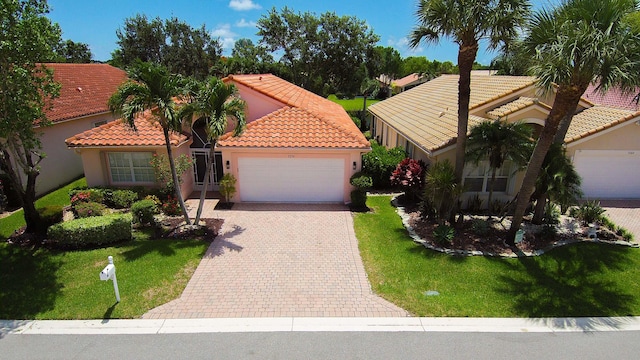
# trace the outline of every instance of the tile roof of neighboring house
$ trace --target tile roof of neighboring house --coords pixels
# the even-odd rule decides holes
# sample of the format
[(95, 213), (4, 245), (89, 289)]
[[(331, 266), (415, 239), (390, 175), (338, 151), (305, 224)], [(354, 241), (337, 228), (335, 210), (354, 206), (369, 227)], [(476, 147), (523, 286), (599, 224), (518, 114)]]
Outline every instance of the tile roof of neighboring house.
[(640, 116), (640, 112), (622, 109), (618, 109), (602, 106), (596, 106), (586, 109), (574, 116), (565, 137), (565, 143), (569, 143), (586, 137), (616, 125)]
[[(65, 140), (68, 147), (83, 147), (136, 146), (165, 146), (163, 130), (157, 122), (149, 119), (149, 112), (145, 112), (143, 116), (135, 119), (136, 131), (135, 131), (121, 119), (114, 121), (73, 136)], [(188, 140), (189, 136), (180, 133), (170, 132), (170, 142), (174, 147)]]
[(591, 84), (584, 93), (583, 98), (588, 100), (594, 104), (629, 110), (635, 111), (640, 109), (640, 107), (636, 101), (636, 97), (640, 92), (640, 88), (633, 92), (629, 93), (624, 93), (618, 88), (612, 88), (603, 94), (600, 91), (596, 90), (597, 86), (592, 84)]
[(360, 139), (328, 122), (324, 121), (308, 111), (300, 108), (294, 108), (287, 106), (248, 124), (242, 136), (233, 137), (231, 133), (227, 133), (220, 139), (219, 144), (226, 147), (293, 148), (362, 148), (363, 144)]
[(534, 105), (538, 104), (550, 110), (550, 109), (546, 104), (538, 102), (538, 99), (529, 97), (520, 97), (515, 100), (488, 111), (487, 114), (490, 118), (495, 119), (504, 118), (518, 111)]
[(46, 67), (54, 71), (54, 81), (61, 83), (60, 96), (53, 100), (53, 108), (46, 111), (47, 118), (54, 123), (75, 118), (109, 111), (107, 104), (109, 98), (116, 91), (117, 87), (127, 79), (126, 72), (122, 70), (106, 64), (82, 64), (46, 63)]
[[(371, 113), (380, 118), (401, 133), (406, 135), (426, 150), (433, 151), (448, 145), (457, 134), (458, 75), (444, 75), (383, 101), (372, 105), (368, 108)], [(471, 76), (471, 92), (469, 108), (473, 109), (521, 90), (534, 85), (536, 79), (531, 77), (492, 76)], [(470, 118), (469, 126), (483, 118)]]
[(419, 76), (418, 73), (414, 73), (406, 76), (400, 79), (396, 80), (393, 81), (392, 84), (398, 87), (403, 87), (417, 81), (422, 79), (423, 77)]
[[(231, 138), (230, 134), (222, 136), (219, 146), (266, 146), (254, 144), (259, 138), (272, 146), (281, 147), (290, 147), (307, 146), (297, 144), (312, 144), (312, 147), (327, 148), (346, 147), (368, 149), (370, 145), (342, 106), (286, 81), (271, 74), (260, 75), (232, 75), (224, 79), (240, 84), (283, 103), (286, 107), (252, 122), (243, 135), (238, 138)], [(316, 130), (320, 127), (332, 133), (322, 137)], [(247, 139), (245, 143), (250, 145), (239, 145)]]

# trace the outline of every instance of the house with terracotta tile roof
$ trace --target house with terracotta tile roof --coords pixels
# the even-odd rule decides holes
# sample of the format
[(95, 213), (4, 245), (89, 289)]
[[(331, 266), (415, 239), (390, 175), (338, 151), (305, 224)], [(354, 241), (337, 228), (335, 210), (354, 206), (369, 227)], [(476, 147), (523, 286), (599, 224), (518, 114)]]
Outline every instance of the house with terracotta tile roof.
[[(370, 144), (341, 106), (270, 74), (256, 75), (232, 75), (223, 80), (237, 86), (239, 95), (247, 104), (246, 116), (248, 125), (242, 136), (232, 137), (230, 132), (221, 137), (216, 147), (211, 188), (206, 190), (215, 190), (223, 173), (232, 173), (237, 179), (237, 192), (233, 200), (237, 202), (349, 202), (351, 187), (349, 183), (350, 176), (361, 168), (361, 154), (370, 151)], [(153, 185), (147, 174), (145, 162), (151, 155), (163, 152), (162, 130), (154, 126), (143, 116), (136, 120), (137, 133), (132, 131), (120, 121), (81, 133), (67, 139), (67, 145), (81, 154), (85, 167), (88, 185)], [(183, 182), (183, 193), (187, 195), (190, 190), (202, 190), (206, 162), (210, 146), (204, 135), (203, 121), (195, 121), (188, 134), (173, 134), (174, 154), (190, 153), (194, 161), (194, 170), (190, 180)], [(123, 172), (131, 175), (126, 178), (120, 177)]]
[(42, 148), (47, 157), (41, 162), (40, 175), (37, 180), (37, 194), (42, 194), (81, 176), (83, 172), (83, 165), (80, 157), (67, 149), (64, 140), (73, 135), (109, 122), (116, 119), (109, 110), (107, 104), (108, 99), (118, 86), (126, 80), (126, 73), (122, 70), (106, 64), (77, 64), (47, 63), (46, 67), (53, 70), (53, 80), (61, 84), (60, 96), (52, 101), (51, 108), (45, 111), (47, 118), (51, 123), (50, 127), (40, 127)]
[[(582, 188), (585, 198), (612, 199), (640, 198), (640, 111), (596, 105), (588, 99), (582, 98), (565, 139), (567, 154), (572, 160), (582, 179)], [(369, 107), (369, 111), (373, 116), (372, 133), (378, 142), (387, 147), (401, 146), (410, 156), (429, 162), (448, 160), (454, 163), (457, 131), (457, 75), (444, 75), (426, 83)], [(509, 122), (522, 121), (534, 127), (534, 135), (538, 137), (553, 103), (553, 93), (542, 97), (536, 87), (536, 79), (532, 77), (517, 76), (472, 76), (469, 121), (469, 128), (485, 120), (503, 119)], [(465, 197), (476, 195), (486, 199), (488, 193), (489, 171), (487, 163), (482, 163), (478, 166), (467, 165), (464, 174), (464, 182), (467, 190)], [(523, 174), (507, 163), (500, 171), (494, 187), (502, 200), (510, 199), (518, 192)]]
[(394, 92), (403, 92), (428, 81), (430, 77), (422, 75), (416, 73), (412, 73), (400, 79), (394, 80), (391, 83), (392, 89), (393, 87)]

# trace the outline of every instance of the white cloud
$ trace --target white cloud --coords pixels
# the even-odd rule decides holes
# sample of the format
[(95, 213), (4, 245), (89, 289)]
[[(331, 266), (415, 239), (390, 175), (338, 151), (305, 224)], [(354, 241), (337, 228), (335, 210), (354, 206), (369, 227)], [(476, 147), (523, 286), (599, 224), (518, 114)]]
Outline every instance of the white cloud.
[(242, 19), (236, 22), (235, 26), (243, 28), (244, 27), (256, 27), (257, 23), (252, 21), (248, 21), (243, 18)]
[(235, 10), (239, 11), (243, 11), (256, 9), (260, 9), (262, 7), (258, 4), (253, 2), (253, 0), (231, 0), (229, 4), (229, 7)]
[(232, 49), (238, 36), (239, 35), (231, 31), (231, 24), (220, 24), (217, 28), (211, 31), (211, 35), (220, 39), (220, 42), (224, 50), (225, 49)]
[(405, 37), (398, 39), (392, 37), (387, 40), (387, 45), (396, 48), (402, 54), (408, 54), (413, 55), (421, 53), (425, 50), (422, 44), (419, 44), (417, 47), (413, 48), (409, 45), (409, 39)]

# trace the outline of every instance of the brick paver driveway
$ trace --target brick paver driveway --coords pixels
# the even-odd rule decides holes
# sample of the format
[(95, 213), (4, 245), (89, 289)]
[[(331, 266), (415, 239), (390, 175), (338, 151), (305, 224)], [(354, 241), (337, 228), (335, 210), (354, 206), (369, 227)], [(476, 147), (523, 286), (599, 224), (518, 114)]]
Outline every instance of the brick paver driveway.
[(232, 211), (217, 211), (215, 215), (225, 219), (221, 235), (212, 243), (180, 298), (152, 310), (142, 317), (146, 318), (266, 317), (373, 317), (408, 316), (407, 312), (373, 294), (366, 276), (359, 253), (351, 215), (346, 206), (330, 205), (236, 204)]
[(617, 225), (625, 228), (634, 234), (635, 242), (640, 242), (640, 200), (603, 200), (600, 202), (602, 207), (606, 209), (606, 215)]

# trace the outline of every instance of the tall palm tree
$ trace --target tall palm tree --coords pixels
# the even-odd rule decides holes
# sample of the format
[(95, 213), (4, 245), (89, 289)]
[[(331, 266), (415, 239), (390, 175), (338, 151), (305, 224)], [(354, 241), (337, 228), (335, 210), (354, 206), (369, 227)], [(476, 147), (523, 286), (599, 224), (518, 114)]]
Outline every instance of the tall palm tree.
[(539, 78), (539, 87), (548, 91), (555, 89), (555, 99), (528, 165), (518, 199), (507, 242), (513, 245), (515, 234), (518, 229), (535, 188), (535, 183), (546, 155), (552, 143), (558, 139), (563, 139), (577, 108), (578, 102), (590, 83), (598, 83), (601, 90), (605, 90), (616, 85), (630, 91), (639, 83), (640, 79), (637, 75), (640, 67), (640, 37), (632, 33), (631, 29), (623, 20), (625, 16), (638, 8), (638, 2), (634, 0), (566, 0), (558, 7), (552, 10), (542, 10), (533, 17), (524, 44), (535, 61), (530, 71)]
[(491, 171), (491, 180), (489, 184), (489, 195), (488, 199), (489, 209), (491, 212), (491, 203), (494, 190), (494, 185), (497, 172), (503, 166), (505, 161), (509, 160), (520, 168), (526, 164), (531, 154), (533, 148), (532, 133), (532, 127), (522, 122), (508, 123), (505, 121), (495, 120), (497, 121), (484, 121), (477, 125), (471, 128), (468, 139), (467, 158), (476, 165), (482, 161), (488, 160)]
[(121, 85), (109, 100), (108, 104), (111, 111), (119, 115), (135, 130), (135, 119), (148, 110), (162, 128), (174, 186), (175, 195), (178, 200), (186, 223), (191, 224), (181, 192), (170, 140), (170, 132), (180, 132), (182, 124), (177, 115), (175, 99), (180, 96), (183, 90), (184, 81), (180, 76), (171, 74), (166, 68), (158, 64), (139, 62), (128, 71), (128, 75), (131, 80)]
[(215, 156), (215, 148), (218, 138), (226, 132), (229, 120), (234, 122), (234, 136), (239, 136), (246, 126), (246, 119), (245, 115), (246, 103), (236, 96), (237, 90), (234, 84), (226, 84), (221, 80), (215, 77), (211, 77), (203, 82), (192, 83), (189, 96), (190, 100), (179, 110), (179, 118), (190, 123), (194, 120), (204, 119), (205, 123), (204, 127), (207, 140), (210, 144), (209, 153), (204, 179), (203, 189), (201, 193), (195, 223), (199, 223), (208, 184), (209, 177)]
[(419, 24), (412, 32), (410, 36), (410, 43), (411, 47), (417, 47), (423, 39), (428, 42), (437, 43), (441, 36), (450, 38), (459, 45), (458, 64), (460, 74), (458, 88), (458, 118), (455, 171), (458, 182), (462, 184), (463, 169), (468, 122), (470, 95), (470, 74), (477, 55), (480, 40), (488, 40), (490, 48), (495, 49), (501, 44), (505, 44), (516, 38), (519, 27), (524, 24), (530, 9), (529, 0), (420, 0), (416, 14)]
[(566, 155), (566, 151), (561, 144), (553, 143), (546, 156), (536, 182), (536, 189), (532, 197), (536, 199), (536, 205), (532, 222), (535, 224), (541, 224), (544, 216), (547, 200), (552, 201), (560, 205), (561, 211), (564, 214), (568, 207), (577, 203), (577, 199), (582, 196), (582, 192), (580, 188), (581, 183), (581, 179), (570, 160)]

